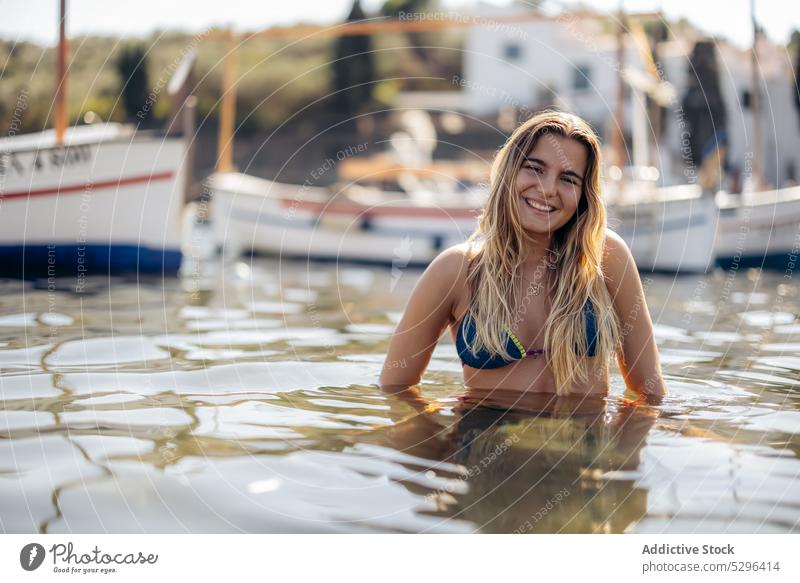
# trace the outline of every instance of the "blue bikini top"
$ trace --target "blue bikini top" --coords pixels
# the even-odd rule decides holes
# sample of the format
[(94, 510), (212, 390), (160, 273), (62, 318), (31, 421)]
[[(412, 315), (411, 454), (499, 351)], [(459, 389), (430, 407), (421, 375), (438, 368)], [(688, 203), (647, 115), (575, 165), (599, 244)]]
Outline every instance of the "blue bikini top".
[[(456, 347), (459, 357), (465, 365), (479, 369), (491, 369), (503, 367), (528, 356), (537, 356), (545, 353), (544, 349), (534, 349), (526, 351), (524, 347), (511, 330), (506, 329), (508, 336), (506, 348), (513, 360), (504, 360), (500, 355), (492, 355), (484, 348), (473, 357), (466, 340), (473, 341), (476, 334), (476, 328), (473, 320), (467, 313), (462, 320), (459, 326), (456, 339)], [(597, 335), (598, 337), (595, 311), (592, 301), (587, 299), (583, 309), (586, 320), (586, 336), (588, 349), (587, 356), (592, 357), (596, 356)]]

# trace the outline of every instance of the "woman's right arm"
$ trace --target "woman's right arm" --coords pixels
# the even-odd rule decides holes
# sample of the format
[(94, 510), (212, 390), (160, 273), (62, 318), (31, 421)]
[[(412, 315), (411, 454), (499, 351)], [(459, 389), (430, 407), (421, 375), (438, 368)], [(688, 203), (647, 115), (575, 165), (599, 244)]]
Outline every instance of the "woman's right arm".
[(380, 377), (380, 386), (385, 387), (411, 386), (419, 382), (429, 362), (434, 349), (442, 333), (450, 322), (454, 304), (464, 286), (467, 266), (465, 245), (459, 245), (447, 249), (437, 256), (424, 272), (414, 287), (402, 317), (393, 334)]
[(658, 403), (667, 393), (660, 365), (659, 354), (640, 276), (634, 259), (628, 246), (620, 236), (609, 230), (606, 237), (603, 270), (611, 297), (621, 325), (622, 345), (617, 357), (618, 363), (627, 388), (639, 395), (649, 402)]

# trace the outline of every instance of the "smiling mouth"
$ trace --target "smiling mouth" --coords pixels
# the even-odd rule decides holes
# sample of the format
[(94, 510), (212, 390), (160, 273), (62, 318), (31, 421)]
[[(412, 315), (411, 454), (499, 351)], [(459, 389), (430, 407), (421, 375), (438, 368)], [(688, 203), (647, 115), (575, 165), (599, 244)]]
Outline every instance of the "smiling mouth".
[(537, 202), (532, 199), (523, 197), (527, 205), (533, 209), (541, 212), (548, 213), (552, 212), (558, 209), (549, 205)]

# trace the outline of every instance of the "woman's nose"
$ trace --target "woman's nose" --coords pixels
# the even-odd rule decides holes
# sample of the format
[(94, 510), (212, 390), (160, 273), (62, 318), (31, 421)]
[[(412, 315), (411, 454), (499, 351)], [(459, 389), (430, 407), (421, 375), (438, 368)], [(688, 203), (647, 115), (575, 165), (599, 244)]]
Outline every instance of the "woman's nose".
[(543, 196), (550, 197), (555, 196), (556, 190), (556, 181), (555, 177), (552, 173), (548, 172), (538, 177), (539, 183), (539, 187), (541, 192)]

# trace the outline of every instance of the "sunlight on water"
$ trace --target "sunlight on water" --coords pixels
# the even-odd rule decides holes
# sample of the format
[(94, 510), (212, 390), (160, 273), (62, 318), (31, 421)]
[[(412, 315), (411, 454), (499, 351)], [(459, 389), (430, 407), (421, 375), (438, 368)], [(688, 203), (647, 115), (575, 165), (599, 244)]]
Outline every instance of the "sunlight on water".
[(474, 394), (461, 399), (461, 368), (448, 334), (443, 337), (430, 362), (420, 395), (382, 393), (376, 385), (389, 337), (420, 271), (392, 274), (390, 269), (296, 264), (257, 258), (246, 277), (231, 278), (213, 292), (192, 297), (178, 283), (91, 280), (84, 295), (71, 295), (68, 284), (47, 288), (47, 282), (0, 281), (0, 531), (7, 532), (574, 532), (796, 532), (800, 523), (800, 381), (798, 288), (783, 284), (781, 275), (742, 271), (734, 280), (722, 273), (701, 277), (652, 276), (647, 292), (670, 394), (660, 407), (635, 406), (623, 398), (624, 384), (615, 368), (609, 400), (575, 402)]

